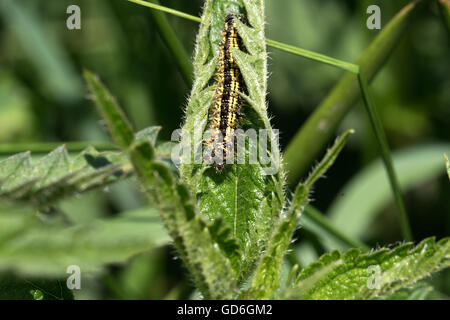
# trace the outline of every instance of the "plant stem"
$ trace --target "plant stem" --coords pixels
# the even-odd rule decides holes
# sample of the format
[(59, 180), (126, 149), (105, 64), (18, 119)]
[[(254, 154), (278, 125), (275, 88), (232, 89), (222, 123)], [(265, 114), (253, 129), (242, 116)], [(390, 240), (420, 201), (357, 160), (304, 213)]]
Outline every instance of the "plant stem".
[(397, 176), (394, 169), (390, 152), (386, 136), (380, 118), (376, 109), (373, 105), (372, 99), (369, 96), (369, 92), (367, 83), (364, 74), (361, 69), (361, 72), (358, 76), (358, 80), (361, 88), (363, 101), (367, 111), (374, 131), (376, 136), (380, 151), (388, 176), (394, 196), (397, 207), (399, 211), (400, 224), (401, 226), (403, 236), (406, 241), (412, 241), (413, 239), (409, 221), (403, 200), (402, 195)]

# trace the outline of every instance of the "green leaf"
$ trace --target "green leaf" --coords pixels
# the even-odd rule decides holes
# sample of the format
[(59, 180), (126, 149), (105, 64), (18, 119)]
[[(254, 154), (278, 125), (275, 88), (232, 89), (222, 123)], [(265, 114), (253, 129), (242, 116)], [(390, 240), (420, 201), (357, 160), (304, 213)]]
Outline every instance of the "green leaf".
[(205, 297), (220, 298), (232, 298), (237, 289), (236, 282), (236, 270), (239, 266), (233, 266), (231, 260), (235, 261), (235, 251), (231, 257), (226, 256), (230, 251), (230, 239), (226, 228), (214, 224), (210, 227), (208, 222), (203, 221), (196, 211), (196, 206), (190, 198), (190, 194), (182, 184), (177, 183), (175, 178), (166, 163), (156, 158), (155, 151), (152, 145), (155, 141), (159, 128), (149, 128), (134, 135), (124, 114), (103, 85), (89, 72), (85, 70), (85, 75), (92, 92), (95, 93), (96, 101), (100, 111), (105, 119), (112, 136), (120, 146), (128, 151), (132, 164), (144, 190), (150, 201), (158, 210), (180, 255)]
[(410, 243), (401, 245), (391, 250), (381, 249), (364, 255), (357, 249), (352, 249), (342, 254), (337, 251), (323, 255), (319, 260), (301, 271), (293, 288), (287, 289), (281, 298), (308, 299), (372, 299), (391, 294), (400, 289), (408, 287), (433, 273), (450, 266), (450, 238), (445, 238), (436, 243), (433, 237), (424, 240), (415, 247)]
[(228, 230), (217, 221), (211, 225), (200, 216), (189, 192), (184, 185), (177, 183), (174, 177), (165, 163), (159, 161), (154, 158), (155, 151), (148, 141), (139, 141), (130, 148), (130, 157), (138, 177), (150, 201), (157, 208), (177, 250), (202, 294), (206, 298), (226, 299), (235, 296), (237, 289), (236, 279), (238, 266), (232, 264), (235, 259), (236, 248)]
[(103, 281), (113, 295), (108, 295), (108, 299), (136, 300), (160, 299), (165, 280), (160, 276), (166, 267), (161, 261), (166, 250), (156, 250), (147, 254), (142, 254), (132, 258), (130, 262), (123, 268), (117, 272), (106, 274)]
[[(284, 179), (280, 156), (275, 133), (272, 129), (267, 113), (266, 99), (267, 77), (267, 55), (265, 47), (263, 5), (262, 1), (238, 1), (208, 0), (205, 5), (197, 41), (194, 63), (194, 82), (186, 112), (186, 118), (181, 139), (181, 146), (191, 148), (190, 152), (181, 159), (180, 178), (189, 188), (191, 194), (196, 198), (200, 213), (211, 221), (222, 218), (238, 241), (242, 256), (241, 269), (244, 277), (251, 272), (272, 231), (274, 223), (278, 217), (284, 202), (283, 185)], [(248, 52), (246, 53), (236, 50), (232, 52), (244, 79), (248, 96), (241, 92), (246, 102), (241, 110), (242, 116), (239, 127), (245, 131), (249, 129), (266, 129), (268, 133), (270, 162), (275, 169), (273, 174), (267, 174), (268, 168), (258, 159), (257, 164), (249, 164), (250, 142), (245, 143), (245, 164), (228, 164), (219, 175), (211, 165), (203, 163), (194, 164), (194, 152), (199, 144), (193, 137), (202, 136), (208, 124), (208, 112), (213, 102), (214, 85), (206, 85), (212, 80), (217, 64), (218, 48), (223, 30), (225, 14), (230, 13), (245, 13), (249, 26), (238, 22), (238, 31)]]
[(333, 163), (341, 150), (342, 150), (349, 136), (354, 130), (349, 130), (337, 139), (334, 144), (328, 151), (323, 159), (315, 168), (305, 182), (298, 185), (292, 199), (291, 204), (287, 211), (281, 216), (271, 237), (267, 247), (253, 276), (250, 288), (243, 296), (244, 298), (257, 299), (272, 299), (278, 286), (282, 267), (283, 257), (287, 251), (292, 239), (293, 234), (298, 225), (300, 216), (308, 202), (309, 193), (315, 181), (322, 176)]
[(124, 213), (115, 218), (94, 220), (86, 224), (67, 226), (59, 222), (49, 223), (42, 221), (31, 211), (25, 208), (19, 208), (1, 205), (0, 210), (0, 272), (11, 271), (26, 277), (68, 277), (66, 271), (68, 266), (73, 265), (79, 266), (83, 275), (98, 272), (107, 264), (114, 263), (124, 263), (132, 256), (137, 254), (168, 243), (169, 239), (158, 216), (153, 209), (145, 208)]
[(224, 255), (230, 259), (231, 264), (235, 266), (239, 266), (241, 257), (240, 258), (239, 246), (235, 237), (233, 236), (231, 228), (226, 225), (221, 218), (217, 218), (217, 219), (208, 225), (207, 225), (209, 233), (213, 242), (218, 244), (220, 248), (224, 253)]
[[(346, 195), (342, 197), (337, 197), (330, 207), (328, 215), (335, 227), (348, 235), (359, 239), (363, 239), (371, 236), (372, 224), (376, 216), (389, 202), (393, 200), (391, 190), (382, 163), (378, 160), (367, 167), (360, 172), (343, 187), (337, 194), (342, 194)], [(394, 166), (398, 175), (400, 185), (403, 190), (408, 190), (438, 176), (443, 173), (442, 166), (442, 154), (450, 149), (450, 144), (429, 144), (406, 149), (393, 153), (393, 160)], [(364, 202), (364, 207), (359, 204)]]
[(140, 131), (135, 134), (135, 140), (137, 141), (148, 140), (152, 146), (156, 145), (157, 136), (162, 128), (163, 127), (157, 126), (152, 126), (144, 129)]
[[(285, 157), (286, 168), (289, 173), (289, 177), (290, 182), (294, 182), (308, 170), (311, 163), (317, 156), (334, 134), (337, 128), (359, 97), (360, 90), (358, 86), (357, 76), (352, 73), (347, 73), (334, 87), (330, 93), (316, 109), (304, 124), (286, 148)], [(366, 71), (367, 80), (370, 81), (382, 67), (403, 35), (418, 5), (418, 1), (414, 1), (405, 6), (382, 30), (363, 53), (357, 64)]]
[(117, 103), (115, 99), (108, 90), (101, 82), (97, 76), (87, 70), (84, 70), (84, 76), (88, 85), (89, 89), (93, 95), (93, 99), (99, 111), (106, 123), (113, 139), (117, 145), (123, 149), (127, 148), (134, 140), (134, 133), (125, 115)]
[(65, 146), (61, 146), (52, 152), (36, 161), (32, 159), (29, 152), (19, 153), (0, 162), (0, 198), (18, 201), (27, 201), (41, 208), (47, 208), (62, 198), (72, 196), (96, 188), (100, 188), (130, 176), (130, 170), (125, 170), (126, 159), (122, 154), (115, 152), (98, 152), (93, 148), (88, 148), (76, 156), (71, 158), (68, 154)]
[(392, 294), (381, 297), (379, 299), (386, 300), (426, 300), (433, 291), (433, 287), (426, 283), (420, 283), (420, 282), (415, 285), (399, 290)]

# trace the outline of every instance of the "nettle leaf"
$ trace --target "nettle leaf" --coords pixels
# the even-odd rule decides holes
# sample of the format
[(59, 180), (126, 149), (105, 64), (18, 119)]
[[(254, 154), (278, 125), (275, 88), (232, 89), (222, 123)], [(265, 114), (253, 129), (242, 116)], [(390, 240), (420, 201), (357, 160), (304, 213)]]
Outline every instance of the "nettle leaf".
[(94, 102), (99, 112), (105, 120), (109, 132), (113, 140), (121, 149), (125, 151), (136, 141), (149, 141), (151, 145), (155, 147), (158, 158), (165, 159), (169, 159), (171, 156), (172, 150), (177, 144), (173, 142), (169, 142), (157, 143), (158, 134), (163, 127), (157, 126), (151, 126), (134, 133), (131, 125), (125, 114), (118, 104), (116, 99), (102, 82), (99, 77), (95, 75), (89, 70), (84, 70), (84, 75)]
[(124, 169), (127, 157), (117, 152), (99, 152), (90, 147), (74, 157), (70, 157), (64, 145), (38, 160), (33, 160), (29, 152), (21, 153), (10, 157), (0, 162), (0, 199), (20, 201), (28, 201), (41, 208), (47, 208), (56, 201), (62, 198), (78, 194), (116, 182), (130, 175), (130, 171)]
[(88, 70), (84, 70), (84, 75), (90, 91), (92, 93), (93, 99), (100, 113), (106, 122), (112, 137), (116, 144), (122, 148), (128, 147), (134, 139), (134, 133), (131, 126), (122, 110), (119, 106), (116, 100), (102, 83), (98, 77)]
[[(128, 153), (129, 157), (144, 191), (151, 203), (158, 211), (178, 251), (202, 293), (207, 298), (231, 298), (237, 294), (237, 265), (232, 265), (236, 251), (232, 240), (229, 236), (230, 232), (225, 225), (221, 225), (218, 220), (215, 225), (205, 220), (197, 213), (197, 208), (188, 190), (183, 184), (179, 183), (167, 163), (157, 158), (155, 149), (152, 144), (156, 139), (158, 128), (149, 129), (130, 136), (131, 127), (123, 112), (99, 79), (86, 72), (85, 74), (91, 90), (95, 97), (96, 104), (106, 121), (110, 134), (119, 146)], [(230, 251), (234, 251), (231, 256), (227, 257)]]
[(79, 266), (83, 275), (101, 271), (106, 264), (115, 263), (124, 263), (134, 255), (168, 243), (169, 239), (159, 217), (154, 209), (144, 208), (137, 210), (123, 213), (114, 218), (96, 219), (87, 224), (78, 224), (70, 227), (59, 222), (47, 223), (39, 219), (33, 210), (2, 205), (0, 209), (0, 272), (13, 272), (24, 277), (46, 277), (51, 278), (60, 277), (67, 278), (66, 268), (71, 265)]
[(229, 258), (232, 265), (237, 266), (240, 264), (239, 246), (235, 238), (232, 234), (232, 230), (225, 224), (221, 218), (217, 218), (216, 220), (211, 223), (207, 224), (208, 230), (213, 242), (217, 243), (222, 251), (223, 251), (225, 256)]
[(237, 244), (233, 243), (234, 239), (229, 237), (230, 232), (224, 224), (217, 220), (213, 223), (206, 221), (200, 215), (186, 187), (176, 181), (166, 164), (154, 158), (154, 149), (148, 141), (139, 141), (130, 148), (130, 157), (137, 174), (149, 199), (158, 210), (179, 254), (185, 263), (200, 290), (205, 298), (225, 299), (235, 297), (237, 290), (237, 285), (236, 281), (238, 272), (236, 265), (232, 265), (232, 261), (237, 260), (235, 256)]
[(369, 253), (363, 254), (357, 249), (352, 249), (342, 254), (337, 251), (323, 255), (318, 261), (313, 263), (302, 271), (298, 276), (294, 287), (286, 290), (281, 296), (282, 298), (305, 299), (372, 299), (390, 295), (398, 290), (412, 286), (418, 281), (428, 276), (432, 273), (441, 270), (450, 266), (450, 238), (446, 238), (436, 242), (433, 237), (424, 240), (415, 247), (410, 243), (401, 245), (391, 250), (382, 249)]
[[(279, 150), (275, 133), (271, 126), (267, 113), (266, 99), (267, 79), (267, 57), (264, 33), (264, 10), (263, 1), (238, 0), (234, 1), (216, 0), (208, 0), (205, 5), (197, 40), (194, 62), (194, 83), (186, 110), (186, 117), (181, 138), (181, 146), (190, 148), (189, 152), (181, 157), (180, 174), (181, 180), (188, 185), (190, 193), (195, 197), (201, 214), (211, 220), (222, 219), (232, 231), (238, 242), (242, 258), (240, 269), (244, 278), (251, 272), (260, 254), (265, 248), (275, 222), (278, 218), (284, 203), (283, 183), (284, 179)], [(245, 102), (241, 110), (242, 117), (238, 127), (243, 130), (254, 129), (258, 133), (259, 128), (267, 130), (268, 144), (270, 163), (275, 169), (271, 174), (267, 174), (267, 165), (263, 164), (259, 156), (256, 164), (249, 164), (249, 158), (252, 147), (248, 139), (244, 146), (245, 164), (227, 164), (221, 173), (217, 173), (210, 164), (204, 163), (201, 155), (195, 153), (202, 147), (201, 137), (208, 126), (208, 114), (213, 102), (215, 83), (213, 78), (218, 62), (218, 51), (224, 26), (224, 18), (227, 13), (241, 13), (247, 17), (248, 25), (238, 22), (238, 32), (242, 38), (246, 52), (236, 50), (232, 51), (245, 82), (245, 91), (240, 93)]]
[(308, 196), (313, 185), (331, 166), (344, 146), (349, 136), (354, 130), (347, 130), (341, 137), (337, 138), (334, 144), (328, 151), (321, 162), (316, 166), (304, 183), (300, 183), (297, 187), (294, 194), (289, 208), (282, 214), (270, 239), (267, 250), (265, 251), (257, 268), (253, 276), (250, 288), (247, 292), (243, 292), (242, 298), (263, 299), (273, 298), (275, 292), (279, 286), (283, 258), (291, 242), (294, 231), (298, 227), (300, 216), (309, 200)]

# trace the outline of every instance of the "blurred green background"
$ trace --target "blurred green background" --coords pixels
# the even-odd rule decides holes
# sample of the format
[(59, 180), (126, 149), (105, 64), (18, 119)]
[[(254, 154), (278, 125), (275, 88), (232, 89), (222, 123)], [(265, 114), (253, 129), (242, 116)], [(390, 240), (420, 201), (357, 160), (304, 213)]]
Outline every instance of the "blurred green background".
[[(1, 147), (5, 144), (18, 144), (15, 153), (29, 149), (18, 143), (85, 141), (105, 141), (109, 138), (87, 93), (81, 70), (87, 68), (98, 74), (114, 94), (138, 130), (152, 125), (162, 125), (161, 139), (168, 140), (172, 131), (180, 126), (190, 89), (186, 84), (169, 51), (160, 37), (149, 9), (123, 0), (1, 0), (0, 7), (0, 160), (11, 154)], [(450, 234), (450, 183), (446, 175), (443, 153), (450, 154), (450, 59), (449, 36), (434, 1), (418, 13), (391, 57), (372, 83), (374, 101), (380, 112), (404, 190), (406, 206), (416, 241), (432, 235), (441, 238)], [(396, 210), (383, 168), (375, 162), (378, 158), (377, 143), (363, 106), (359, 102), (342, 123), (340, 132), (350, 127), (357, 131), (327, 176), (316, 184), (312, 204), (333, 219), (337, 226), (373, 247), (384, 246), (401, 240)], [(409, 1), (313, 0), (266, 0), (267, 37), (354, 63), (379, 31), (366, 29), (366, 8), (373, 3), (381, 7), (382, 28)], [(341, 70), (269, 48), (269, 68), (270, 72), (268, 102), (273, 126), (281, 131), (281, 144), (284, 148), (308, 116), (313, 111), (343, 74)], [(76, 293), (77, 298), (159, 299), (164, 298), (188, 298), (196, 294), (172, 248), (164, 247), (135, 258), (124, 266), (111, 266), (99, 276), (88, 278), (82, 290)], [(79, 221), (88, 221), (93, 217), (114, 215), (122, 211), (140, 207), (144, 202), (132, 179), (113, 186), (102, 192), (93, 192), (61, 204), (62, 210)], [(312, 234), (299, 229), (297, 241), (289, 261), (305, 266), (328, 248)], [(190, 21), (167, 16), (188, 53), (192, 55), (198, 25)], [(202, 1), (160, 0), (161, 4), (194, 15), (201, 14)], [(66, 7), (75, 3), (81, 7), (81, 30), (67, 30), (66, 25)], [(448, 271), (432, 279), (442, 298), (450, 294), (450, 275)]]

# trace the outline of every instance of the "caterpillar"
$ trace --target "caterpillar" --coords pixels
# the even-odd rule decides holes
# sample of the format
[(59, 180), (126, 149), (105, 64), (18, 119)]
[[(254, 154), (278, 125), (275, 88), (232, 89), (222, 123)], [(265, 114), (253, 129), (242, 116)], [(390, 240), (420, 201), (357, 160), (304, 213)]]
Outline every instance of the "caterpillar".
[(214, 167), (218, 173), (222, 171), (227, 160), (232, 154), (234, 157), (234, 133), (239, 121), (240, 113), (242, 102), (239, 92), (243, 87), (243, 81), (240, 70), (232, 54), (232, 49), (243, 50), (242, 40), (237, 31), (236, 18), (244, 23), (245, 17), (239, 14), (227, 14), (225, 18), (225, 27), (221, 38), (221, 44), (219, 48), (218, 65), (215, 78), (217, 84), (215, 90), (213, 103), (210, 112), (209, 122), (210, 138), (205, 142), (209, 148), (209, 153), (214, 160)]

